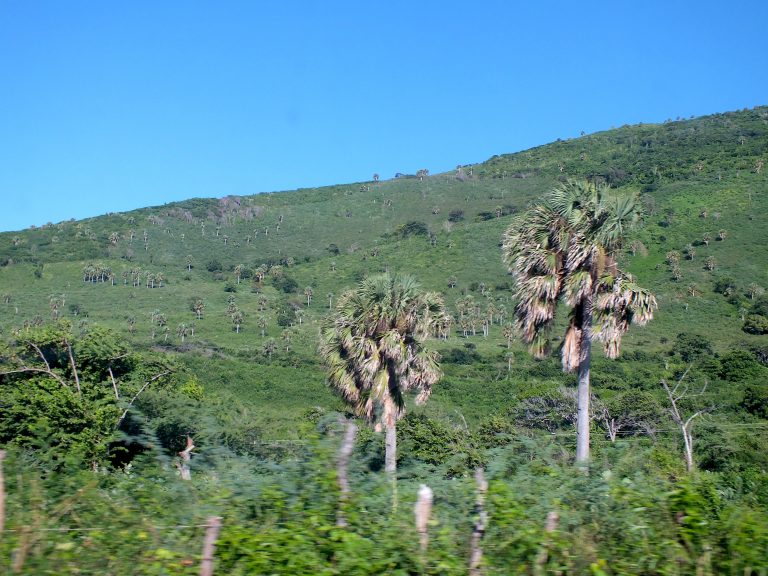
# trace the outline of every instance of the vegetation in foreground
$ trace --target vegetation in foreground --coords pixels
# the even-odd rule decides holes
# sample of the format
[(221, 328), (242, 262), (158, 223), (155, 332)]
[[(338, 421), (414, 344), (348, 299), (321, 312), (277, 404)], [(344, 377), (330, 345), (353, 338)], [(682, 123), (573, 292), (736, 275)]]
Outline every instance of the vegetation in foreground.
[[(768, 569), (768, 452), (765, 447), (768, 399), (766, 211), (765, 158), (768, 154), (768, 110), (758, 109), (686, 121), (627, 127), (458, 168), (454, 173), (242, 198), (204, 199), (0, 236), (0, 324), (5, 342), (0, 354), (0, 427), (6, 500), (0, 559), (10, 572), (127, 574), (199, 573), (204, 535), (211, 516), (223, 517), (216, 550), (216, 574), (466, 574), (481, 525), (484, 574), (764, 574)], [(577, 382), (551, 357), (529, 357), (510, 322), (518, 302), (498, 251), (503, 232), (540, 195), (571, 176), (609, 183), (623, 193), (640, 193), (647, 220), (616, 253), (617, 264), (658, 298), (655, 322), (626, 334), (623, 355), (614, 361), (597, 352), (591, 359), (590, 473), (575, 474)], [(318, 330), (346, 290), (373, 272), (413, 272), (427, 290), (442, 293), (451, 329), (427, 343), (440, 351), (442, 376), (425, 406), (410, 406), (397, 425), (397, 493), (385, 478), (385, 439), (363, 426), (344, 470), (338, 453), (351, 413), (325, 386), (325, 367), (316, 353)], [(434, 493), (425, 551), (412, 515), (419, 484), (428, 484)], [(481, 510), (473, 472), (482, 466), (489, 483)], [(566, 333), (568, 323), (556, 319), (552, 335)]]

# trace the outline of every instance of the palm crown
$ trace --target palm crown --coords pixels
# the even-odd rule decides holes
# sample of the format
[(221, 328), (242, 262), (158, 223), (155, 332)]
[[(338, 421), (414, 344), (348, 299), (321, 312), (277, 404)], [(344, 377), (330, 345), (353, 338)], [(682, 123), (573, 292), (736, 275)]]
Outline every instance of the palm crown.
[(563, 367), (568, 371), (574, 371), (578, 363), (577, 351), (582, 341), (582, 328), (585, 312), (596, 319), (598, 327), (595, 337), (603, 343), (608, 357), (615, 357), (619, 354), (621, 338), (631, 323), (643, 324), (650, 320), (656, 305), (655, 298), (635, 283), (633, 278), (619, 269), (615, 260), (615, 254), (624, 236), (640, 219), (640, 207), (635, 197), (615, 195), (607, 186), (579, 181), (569, 181), (554, 189), (542, 203), (516, 219), (506, 232), (502, 244), (505, 261), (516, 278), (516, 316), (523, 339), (532, 346), (533, 352), (538, 356), (545, 355), (548, 345), (548, 333), (555, 318), (558, 302), (563, 301), (572, 311), (563, 349)]
[[(398, 418), (404, 410), (404, 394), (409, 391), (418, 391), (417, 402), (422, 403), (430, 396), (432, 385), (441, 377), (437, 353), (425, 349), (422, 345), (423, 340), (434, 331), (445, 314), (442, 298), (436, 293), (419, 291), (419, 284), (411, 277), (385, 274), (365, 279), (357, 288), (346, 292), (339, 297), (335, 315), (323, 329), (320, 351), (329, 369), (329, 383), (353, 409), (357, 415), (374, 422), (378, 417)], [(384, 414), (376, 414), (379, 408), (383, 410)]]

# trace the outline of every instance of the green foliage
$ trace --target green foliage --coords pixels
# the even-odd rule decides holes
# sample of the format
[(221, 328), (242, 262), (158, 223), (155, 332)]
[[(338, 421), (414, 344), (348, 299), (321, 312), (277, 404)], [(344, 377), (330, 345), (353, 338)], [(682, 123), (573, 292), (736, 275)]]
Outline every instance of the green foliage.
[(694, 362), (704, 357), (713, 355), (713, 351), (711, 343), (706, 337), (699, 334), (685, 332), (678, 334), (672, 349), (672, 352), (680, 356), (683, 361), (687, 363)]
[(749, 334), (760, 335), (768, 334), (768, 317), (766, 316), (755, 314), (746, 315), (742, 329)]
[(764, 419), (768, 419), (768, 386), (764, 385), (752, 385), (745, 388), (744, 397), (741, 404), (744, 410), (753, 415)]

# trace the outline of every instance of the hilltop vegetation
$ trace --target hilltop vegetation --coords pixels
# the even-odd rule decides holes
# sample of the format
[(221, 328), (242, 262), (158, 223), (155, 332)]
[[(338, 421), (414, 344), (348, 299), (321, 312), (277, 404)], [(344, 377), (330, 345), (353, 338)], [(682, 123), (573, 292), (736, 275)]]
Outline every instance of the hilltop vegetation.
[[(274, 543), (271, 570), (294, 574), (319, 572), (290, 565), (292, 556), (305, 554), (329, 573), (464, 573), (475, 466), (484, 465), (491, 481), (488, 568), (502, 574), (513, 563), (578, 573), (640, 574), (764, 570), (768, 537), (768, 451), (765, 447), (768, 389), (768, 107), (615, 129), (459, 167), (455, 171), (253, 196), (198, 199), (0, 235), (0, 328), (4, 342), (1, 370), (36, 369), (0, 376), (0, 441), (10, 446), (9, 524), (85, 527), (106, 513), (126, 527), (201, 523), (210, 512), (226, 517), (220, 560), (231, 573), (267, 570), (258, 555)], [(594, 351), (593, 476), (573, 479), (575, 377), (563, 374), (556, 356), (534, 361), (513, 329), (512, 279), (502, 262), (500, 242), (513, 217), (566, 178), (585, 178), (640, 195), (646, 213), (643, 226), (624, 241), (619, 264), (657, 297), (659, 309), (649, 326), (629, 330), (617, 361)], [(441, 293), (454, 323), (429, 343), (441, 353), (443, 376), (425, 407), (408, 404), (408, 414), (398, 426), (398, 467), (404, 504), (390, 515), (388, 488), (379, 473), (383, 465), (383, 438), (366, 428), (360, 431), (352, 463), (353, 491), (349, 530), (333, 527), (337, 494), (331, 469), (346, 408), (325, 386), (326, 374), (316, 352), (320, 326), (343, 292), (368, 275), (386, 271), (414, 275), (425, 289)], [(182, 572), (198, 537), (182, 532), (114, 549), (103, 534), (90, 541), (57, 536), (48, 547), (16, 537), (3, 542), (1, 551), (29, 549), (29, 571), (56, 561), (98, 567), (98, 546), (110, 549), (115, 574), (133, 554), (142, 557), (141, 573)], [(418, 546), (383, 544), (404, 531), (418, 540), (409, 521), (414, 486), (423, 481), (435, 487), (439, 530), (427, 558), (419, 557)], [(694, 429), (694, 460), (704, 475), (686, 475), (681, 434), (661, 381), (688, 391), (678, 404), (684, 419), (702, 410)], [(174, 465), (189, 433), (196, 445), (191, 484), (177, 485)], [(564, 529), (553, 536), (545, 531), (546, 514), (557, 509)], [(365, 568), (355, 563), (360, 555), (382, 560)], [(654, 567), (654, 555), (671, 559)], [(191, 501), (179, 510), (169, 502)], [(552, 333), (563, 335), (566, 319)]]

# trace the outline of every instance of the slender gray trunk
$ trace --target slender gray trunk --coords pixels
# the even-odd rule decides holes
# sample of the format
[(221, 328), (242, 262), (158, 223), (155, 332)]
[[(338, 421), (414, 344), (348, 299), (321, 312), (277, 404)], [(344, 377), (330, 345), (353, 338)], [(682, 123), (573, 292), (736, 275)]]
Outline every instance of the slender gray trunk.
[(347, 422), (346, 428), (337, 463), (337, 473), (340, 492), (339, 503), (339, 507), (337, 511), (337, 520), (336, 525), (345, 528), (348, 524), (345, 513), (344, 508), (349, 499), (350, 487), (348, 477), (348, 469), (350, 458), (354, 448), (354, 443), (357, 432), (357, 427), (354, 422)]
[(474, 511), (475, 519), (470, 545), (470, 553), (469, 576), (480, 576), (482, 573), (481, 566), (483, 553), (481, 544), (486, 530), (488, 515), (484, 508), (484, 502), (486, 493), (488, 488), (488, 484), (484, 476), (484, 471), (482, 467), (478, 467), (475, 472), (476, 490), (476, 502)]
[(397, 442), (396, 433), (396, 427), (394, 417), (389, 416), (385, 424), (385, 471), (390, 474), (394, 474), (396, 470), (396, 446)]
[(581, 338), (578, 377), (578, 390), (577, 439), (576, 463), (586, 463), (590, 457), (590, 440), (589, 436), (590, 420), (589, 412), (590, 392), (590, 374), (592, 323), (592, 295), (584, 299), (580, 326), (582, 333)]

